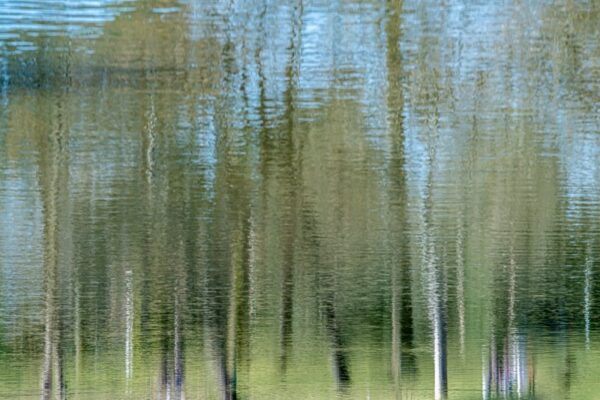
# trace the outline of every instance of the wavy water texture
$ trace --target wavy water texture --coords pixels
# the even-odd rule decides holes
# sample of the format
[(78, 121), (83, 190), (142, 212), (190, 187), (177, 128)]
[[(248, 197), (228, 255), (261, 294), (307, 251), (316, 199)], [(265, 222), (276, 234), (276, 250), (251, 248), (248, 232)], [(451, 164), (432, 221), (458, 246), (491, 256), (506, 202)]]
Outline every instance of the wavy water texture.
[(5, 399), (363, 399), (596, 399), (598, 392), (600, 313), (598, 274), (600, 255), (600, 3), (592, 1), (487, 2), (383, 0), (32, 1), (0, 1), (0, 398)]

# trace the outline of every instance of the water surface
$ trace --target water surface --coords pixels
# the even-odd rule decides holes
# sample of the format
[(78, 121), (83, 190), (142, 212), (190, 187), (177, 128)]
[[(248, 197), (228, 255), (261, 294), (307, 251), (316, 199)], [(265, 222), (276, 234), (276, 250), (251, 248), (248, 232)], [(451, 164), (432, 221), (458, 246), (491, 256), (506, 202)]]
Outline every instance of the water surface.
[(600, 390), (600, 84), (600, 3), (592, 1), (519, 2), (439, 1), (262, 0), (226, 1), (11, 0), (0, 3), (0, 399), (497, 399), (596, 399)]

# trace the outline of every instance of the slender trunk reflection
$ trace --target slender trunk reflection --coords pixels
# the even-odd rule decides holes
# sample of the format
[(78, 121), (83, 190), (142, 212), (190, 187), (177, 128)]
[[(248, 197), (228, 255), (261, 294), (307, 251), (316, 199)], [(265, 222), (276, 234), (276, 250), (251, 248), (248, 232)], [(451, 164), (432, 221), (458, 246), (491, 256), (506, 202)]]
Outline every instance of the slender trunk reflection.
[(244, 215), (237, 231), (232, 241), (229, 304), (226, 351), (227, 357), (226, 362), (229, 379), (229, 389), (228, 398), (233, 399), (237, 398), (238, 392), (238, 378), (241, 369), (245, 364), (248, 354), (248, 343), (245, 336), (249, 333), (249, 311), (248, 284), (249, 280), (248, 269), (249, 234), (248, 227), (249, 217)]
[(127, 379), (131, 379), (133, 366), (133, 326), (134, 316), (133, 293), (133, 278), (131, 270), (125, 270), (125, 303), (124, 301), (125, 308), (124, 312), (125, 316), (125, 374)]
[(591, 254), (591, 245), (587, 244), (587, 251), (585, 263), (584, 278), (584, 331), (586, 348), (589, 349), (590, 347), (590, 318), (592, 302), (592, 289), (593, 283), (592, 270), (592, 266), (593, 262)]
[(391, 146), (391, 158), (389, 175), (391, 183), (390, 197), (391, 209), (394, 225), (390, 227), (395, 234), (393, 248), (397, 249), (392, 260), (391, 271), (391, 318), (392, 330), (391, 371), (395, 386), (396, 396), (400, 396), (400, 385), (402, 374), (407, 372), (413, 376), (416, 369), (416, 362), (413, 352), (414, 327), (412, 303), (412, 285), (410, 252), (407, 222), (407, 208), (408, 200), (405, 167), (405, 137), (403, 116), (404, 100), (404, 93), (402, 89), (402, 79), (404, 75), (402, 55), (400, 49), (402, 14), (403, 0), (388, 0), (387, 6), (388, 12), (386, 27), (386, 47), (387, 57), (386, 64), (388, 77), (387, 88), (388, 92), (387, 97), (389, 132)]
[(80, 280), (77, 268), (73, 278), (74, 282), (74, 320), (73, 324), (74, 324), (73, 330), (75, 354), (74, 355), (74, 370), (75, 380), (74, 386), (79, 388), (82, 366), (82, 345), (81, 322), (81, 307)]
[(184, 354), (185, 346), (185, 336), (183, 328), (182, 316), (184, 285), (185, 281), (182, 277), (178, 277), (173, 288), (173, 300), (171, 312), (164, 312), (162, 316), (161, 327), (162, 331), (161, 336), (161, 353), (159, 373), (159, 391), (161, 399), (166, 399), (181, 400), (185, 399), (185, 358)]
[(278, 152), (284, 158), (283, 165), (284, 187), (287, 187), (287, 204), (284, 204), (284, 214), (282, 219), (283, 261), (281, 310), (280, 323), (281, 367), (284, 377), (286, 372), (289, 348), (291, 344), (293, 315), (295, 246), (297, 209), (298, 209), (298, 193), (302, 188), (301, 177), (297, 163), (295, 144), (295, 96), (298, 73), (300, 35), (302, 28), (302, 15), (303, 5), (301, 0), (294, 5), (292, 17), (292, 28), (289, 48), (290, 58), (285, 73), (287, 86), (284, 94), (285, 104), (285, 111), (283, 117), (284, 138), (281, 144), (283, 150)]
[(9, 70), (8, 63), (8, 58), (4, 57), (0, 57), (0, 101), (2, 105), (3, 110), (6, 110), (8, 107), (8, 92), (10, 80)]
[(424, 236), (422, 246), (422, 262), (425, 272), (428, 313), (432, 331), (434, 374), (434, 396), (435, 400), (441, 400), (447, 398), (447, 327), (446, 304), (446, 288), (444, 267), (436, 253), (435, 237), (432, 230), (433, 206), (432, 190), (433, 186), (433, 168), (435, 157), (435, 148), (431, 148), (430, 153), (428, 178), (425, 189), (423, 217)]
[(56, 110), (52, 110), (51, 118), (56, 118), (56, 125), (53, 132), (46, 137), (40, 138), (40, 151), (39, 182), (43, 204), (44, 222), (44, 279), (45, 303), (44, 326), (44, 344), (41, 383), (41, 399), (64, 398), (63, 364), (60, 319), (60, 282), (59, 259), (61, 252), (60, 246), (61, 222), (59, 205), (64, 198), (66, 189), (67, 171), (65, 148), (66, 144), (65, 130), (66, 130), (63, 113), (63, 103), (59, 100)]
[(463, 255), (464, 247), (463, 219), (462, 212), (458, 222), (456, 245), (457, 274), (456, 291), (456, 299), (458, 312), (459, 346), (460, 356), (465, 357), (465, 291), (464, 287), (465, 277), (464, 253)]
[(340, 389), (345, 389), (350, 382), (350, 374), (346, 350), (346, 345), (336, 313), (335, 300), (334, 292), (330, 289), (326, 289), (323, 308), (325, 319), (326, 328), (330, 337), (332, 352), (332, 360), (334, 377)]
[[(249, 265), (251, 246), (251, 221), (253, 217), (248, 196), (251, 184), (246, 171), (233, 172), (235, 168), (243, 168), (248, 159), (237, 157), (229, 147), (229, 143), (223, 142), (219, 151), (219, 164), (217, 172), (215, 195), (216, 201), (213, 234), (209, 244), (211, 267), (206, 270), (206, 301), (209, 337), (214, 354), (221, 395), (223, 399), (231, 400), (239, 397), (239, 379), (246, 376), (249, 356), (250, 300), (249, 296), (250, 269)], [(229, 129), (224, 126), (219, 128), (223, 130)]]
[[(434, 373), (434, 396), (436, 400), (445, 399), (447, 395), (447, 332), (445, 311), (441, 294), (436, 294), (436, 291), (444, 290), (437, 285), (432, 283), (430, 287), (431, 295), (429, 306), (429, 315), (431, 320), (433, 333)], [(434, 265), (430, 265), (429, 268), (435, 268)], [(439, 279), (434, 276), (433, 279)]]
[(180, 287), (177, 291), (175, 301), (174, 330), (174, 348), (173, 352), (174, 364), (174, 370), (175, 400), (180, 400), (185, 399), (184, 384), (185, 363), (184, 354), (184, 337), (181, 316), (182, 312), (181, 310), (182, 306), (179, 292), (184, 289)]
[(222, 234), (217, 234), (214, 242), (209, 249), (209, 260), (204, 271), (204, 291), (203, 289), (205, 331), (213, 356), (220, 394), (223, 400), (232, 400), (237, 398), (234, 371), (230, 370), (228, 363), (227, 331), (228, 317), (227, 319), (228, 306), (227, 302), (229, 297), (226, 293), (228, 282), (228, 274), (221, 268), (212, 269), (210, 265), (223, 265), (224, 260), (220, 257), (223, 240)]

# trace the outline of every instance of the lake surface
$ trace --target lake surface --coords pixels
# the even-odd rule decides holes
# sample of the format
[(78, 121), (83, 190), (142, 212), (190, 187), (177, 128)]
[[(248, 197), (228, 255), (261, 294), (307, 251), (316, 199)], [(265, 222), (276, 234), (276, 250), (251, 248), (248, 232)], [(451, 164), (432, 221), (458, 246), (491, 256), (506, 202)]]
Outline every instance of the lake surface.
[(0, 399), (43, 399), (598, 399), (600, 395), (600, 5), (599, 1), (459, 1), (233, 0), (229, 1), (8, 0), (0, 3)]

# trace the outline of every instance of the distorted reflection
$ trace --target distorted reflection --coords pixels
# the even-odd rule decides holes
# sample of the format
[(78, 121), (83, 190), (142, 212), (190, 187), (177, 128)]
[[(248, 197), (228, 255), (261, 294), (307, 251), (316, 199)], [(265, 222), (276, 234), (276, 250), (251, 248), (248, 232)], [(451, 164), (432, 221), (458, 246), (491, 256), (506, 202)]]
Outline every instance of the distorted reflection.
[(0, 398), (85, 399), (208, 399), (283, 398), (460, 399), (464, 398), (595, 399), (600, 390), (597, 380), (600, 286), (596, 284), (600, 246), (600, 89), (599, 3), (561, 0), (551, 3), (504, 2), (496, 4), (399, 0), (123, 1), (9, 0), (0, 7)]
[[(484, 353), (482, 368), (483, 372), (482, 389), (484, 399), (497, 398), (535, 398), (535, 380), (534, 368), (528, 356), (526, 337), (519, 333), (519, 328), (517, 322), (517, 307), (516, 303), (517, 283), (517, 268), (514, 251), (511, 247), (509, 263), (507, 267), (508, 279), (506, 312), (502, 314), (501, 310), (496, 314), (500, 317), (494, 318), (495, 332), (489, 342), (489, 348)], [(504, 315), (506, 319), (499, 316)]]
[(482, 394), (484, 399), (497, 398), (513, 398), (520, 399), (535, 398), (535, 394), (534, 390), (535, 386), (535, 371), (527, 355), (525, 338), (514, 332), (512, 332), (499, 343), (494, 336), (490, 342), (490, 349), (486, 352), (487, 360), (484, 356), (483, 363)]

